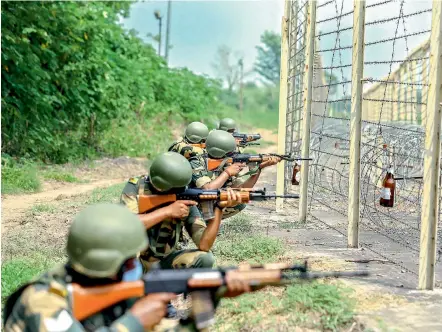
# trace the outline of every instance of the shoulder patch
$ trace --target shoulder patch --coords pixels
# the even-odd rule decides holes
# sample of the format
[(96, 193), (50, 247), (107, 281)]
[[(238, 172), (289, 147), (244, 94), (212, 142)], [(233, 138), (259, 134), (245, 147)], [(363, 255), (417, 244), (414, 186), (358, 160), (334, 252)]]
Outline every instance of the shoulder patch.
[(64, 298), (66, 298), (68, 293), (66, 289), (63, 285), (58, 283), (54, 281), (53, 280), (50, 284), (49, 290), (47, 290), (51, 293), (55, 294)]
[(133, 177), (129, 179), (128, 182), (136, 185), (137, 184), (139, 179), (137, 177)]

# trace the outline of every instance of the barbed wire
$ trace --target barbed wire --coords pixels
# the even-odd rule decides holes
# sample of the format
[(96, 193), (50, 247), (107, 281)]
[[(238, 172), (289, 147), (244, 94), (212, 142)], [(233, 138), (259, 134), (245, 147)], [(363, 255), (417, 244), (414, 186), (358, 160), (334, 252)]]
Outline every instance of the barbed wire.
[[(391, 52), (384, 58), (370, 59), (375, 56), (384, 56), (382, 52), (366, 52), (364, 62), (368, 74), (374, 68), (389, 65), (383, 77), (364, 78), (362, 83), (371, 83), (363, 92), (363, 111), (361, 153), (361, 229), (370, 235), (366, 238), (361, 235), (361, 246), (399, 266), (410, 273), (417, 274), (417, 254), (419, 250), (420, 216), (421, 209), (424, 131), (422, 126), (425, 116), (428, 81), (429, 46), (427, 41), (410, 53), (410, 38), (429, 35), (430, 25), (418, 31), (411, 32), (408, 26), (408, 20), (432, 11), (425, 7), (417, 11), (405, 13), (405, 0), (386, 0), (367, 5), (366, 8), (381, 8), (386, 5), (398, 3), (398, 14), (364, 23), (366, 28), (377, 29), (379, 25), (395, 23), (394, 29), (390, 29), (392, 35), (384, 38), (365, 42), (365, 47), (391, 47)], [(315, 58), (312, 103), (312, 124), (310, 142), (310, 152), (314, 161), (309, 163), (308, 206), (309, 219), (316, 221), (346, 236), (349, 185), (350, 99), (348, 92), (351, 81), (346, 77), (353, 64), (349, 64), (347, 52), (351, 52), (353, 46), (347, 41), (342, 47), (341, 39), (344, 32), (349, 31), (354, 27), (341, 26), (342, 17), (349, 17), (353, 12), (343, 12), (343, 0), (332, 0), (316, 6), (331, 16), (317, 19), (316, 24), (326, 23), (327, 28), (315, 34)], [(303, 84), (305, 57), (299, 59), (305, 52), (305, 45), (300, 38), (295, 56), (300, 75), (296, 76), (297, 84), (292, 92), (292, 98), (298, 98), (296, 106), (289, 106), (288, 112), (302, 112)], [(381, 189), (386, 169), (393, 165), (396, 183), (394, 208), (381, 207), (379, 203)], [(298, 147), (302, 137), (299, 122), (290, 122), (292, 135), (286, 139)], [(290, 168), (286, 165), (285, 188), (286, 192), (292, 191)], [(341, 216), (326, 217), (317, 212), (324, 210), (333, 211)], [(386, 245), (396, 249), (391, 253), (382, 250)], [(406, 53), (405, 59), (397, 60), (397, 54)], [(442, 246), (438, 251), (438, 260), (442, 255)], [(336, 80), (330, 79), (333, 75), (341, 77)], [(399, 69), (393, 70), (395, 64), (400, 64)]]

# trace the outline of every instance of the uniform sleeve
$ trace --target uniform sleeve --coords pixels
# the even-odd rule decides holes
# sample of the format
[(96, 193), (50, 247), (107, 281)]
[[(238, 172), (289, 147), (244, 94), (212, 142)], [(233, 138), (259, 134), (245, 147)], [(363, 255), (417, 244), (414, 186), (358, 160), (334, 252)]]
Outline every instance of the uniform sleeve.
[(185, 223), (185, 227), (187, 231), (196, 245), (199, 246), (201, 238), (206, 228), (206, 225), (201, 215), (201, 214), (196, 206), (192, 206), (189, 211), (189, 215), (186, 219)]
[[(49, 292), (47, 288), (38, 288), (34, 286), (29, 286), (23, 293), (15, 305), (5, 325), (5, 331), (42, 331), (40, 332), (60, 331), (75, 332), (86, 331), (78, 320), (74, 318), (68, 307), (68, 303), (65, 297)], [(126, 313), (112, 324), (110, 327), (101, 327), (95, 331), (106, 331), (125, 332), (129, 331), (142, 332), (143, 328), (139, 321), (130, 313)]]
[(189, 159), (189, 162), (192, 168), (192, 176), (191, 187), (201, 188), (205, 185), (211, 182), (212, 180), (209, 176), (209, 174), (206, 166), (203, 157), (199, 156), (200, 157), (196, 157)]
[(128, 182), (125, 186), (122, 193), (120, 197), (120, 204), (124, 205), (130, 210), (134, 213), (138, 214), (138, 201), (137, 196), (138, 192), (137, 189), (137, 185), (131, 182)]

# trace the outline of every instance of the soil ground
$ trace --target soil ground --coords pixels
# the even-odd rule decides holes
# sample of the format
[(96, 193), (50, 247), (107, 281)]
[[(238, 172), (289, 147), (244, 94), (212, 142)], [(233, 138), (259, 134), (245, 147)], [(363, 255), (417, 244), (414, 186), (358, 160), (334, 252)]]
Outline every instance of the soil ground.
[[(314, 221), (303, 224), (298, 223), (297, 212), (297, 202), (286, 203), (282, 213), (275, 212), (274, 202), (250, 203), (245, 212), (252, 216), (257, 229), (261, 232), (284, 240), (294, 257), (308, 259), (324, 269), (370, 269), (371, 276), (362, 280), (345, 281), (358, 293), (358, 320), (368, 329), (376, 331), (442, 331), (442, 290), (428, 291), (415, 291), (417, 283), (416, 275), (378, 256), (371, 251), (364, 249), (346, 249), (346, 237), (325, 225)], [(2, 249), (3, 259), (10, 259), (29, 250), (30, 246), (36, 247), (40, 250), (56, 248), (58, 252), (63, 253), (65, 235), (72, 218), (84, 203), (93, 200), (94, 190), (122, 183), (130, 176), (144, 174), (146, 167), (146, 159), (116, 158), (96, 161), (93, 165), (75, 168), (74, 172), (75, 176), (89, 182), (80, 184), (45, 183), (43, 191), (37, 194), (19, 195), (6, 195), (2, 197)], [(273, 168), (264, 171), (257, 185), (258, 188), (266, 187), (270, 192), (274, 190), (277, 169)], [(46, 209), (54, 209), (58, 212), (47, 219), (44, 214), (36, 214), (31, 211), (42, 206)], [(276, 135), (270, 131), (258, 130), (267, 141), (276, 142)], [(338, 217), (325, 210), (317, 212), (332, 221), (341, 222)], [(260, 149), (253, 147), (258, 152), (275, 152), (277, 145), (270, 145)], [(394, 244), (380, 238), (373, 240), (382, 241), (385, 250), (395, 250)], [(370, 233), (365, 236), (376, 236)]]

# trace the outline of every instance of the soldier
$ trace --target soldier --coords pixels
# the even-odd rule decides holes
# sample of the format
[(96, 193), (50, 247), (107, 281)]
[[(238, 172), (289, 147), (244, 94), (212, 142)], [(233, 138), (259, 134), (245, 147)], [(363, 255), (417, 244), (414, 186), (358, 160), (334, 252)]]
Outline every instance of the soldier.
[(200, 155), (205, 153), (205, 149), (197, 145), (202, 145), (205, 141), (208, 135), (209, 131), (207, 126), (200, 122), (192, 122), (186, 128), (184, 137), (177, 140), (168, 150), (169, 151), (177, 152), (182, 155), (187, 159)]
[(100, 331), (140, 331), (153, 328), (165, 316), (166, 304), (176, 295), (165, 293), (149, 295), (137, 300), (123, 301), (80, 322), (73, 317), (70, 305), (68, 284), (75, 283), (85, 286), (95, 286), (140, 279), (142, 270), (136, 257), (138, 252), (144, 249), (148, 243), (142, 226), (137, 218), (125, 208), (112, 204), (100, 204), (87, 208), (77, 215), (70, 228), (67, 241), (68, 263), (55, 268), (20, 288), (8, 298), (4, 310), (5, 331), (91, 331), (100, 329)]
[(218, 128), (220, 130), (226, 131), (230, 133), (234, 133), (236, 129), (236, 124), (234, 120), (230, 118), (225, 118), (220, 121)]
[[(241, 171), (245, 164), (233, 164), (226, 167), (222, 164), (214, 171), (208, 171), (208, 158), (217, 159), (221, 159), (225, 158), (235, 150), (236, 146), (236, 141), (232, 135), (222, 130), (212, 130), (206, 140), (207, 158), (205, 155), (194, 157), (188, 160), (193, 170), (192, 181), (190, 185), (192, 187), (207, 189), (216, 189), (229, 187), (240, 188), (253, 188), (259, 178), (262, 169), (275, 164), (279, 161), (278, 156), (260, 164), (256, 172), (247, 178), (242, 179), (235, 176)], [(246, 204), (241, 204), (226, 209), (223, 215), (223, 219), (228, 218), (240, 212), (245, 208)]]
[[(138, 218), (125, 208), (114, 204), (98, 204), (87, 208), (77, 215), (70, 228), (67, 241), (67, 250), (68, 260), (66, 264), (59, 266), (19, 288), (7, 299), (4, 310), (4, 331), (131, 331), (133, 332), (151, 330), (162, 320), (166, 312), (166, 304), (176, 296), (170, 293), (158, 293), (122, 301), (81, 321), (76, 320), (73, 314), (70, 292), (70, 284), (75, 283), (85, 287), (103, 286), (120, 282), (139, 280), (143, 274), (140, 263), (136, 257), (138, 252), (145, 249), (148, 243), (143, 227)], [(227, 282), (227, 291), (224, 296), (234, 297), (251, 290), (249, 286), (240, 280), (230, 277)], [(172, 331), (195, 331), (192, 321), (187, 324), (175, 323)], [(168, 323), (163, 320), (157, 328)]]

